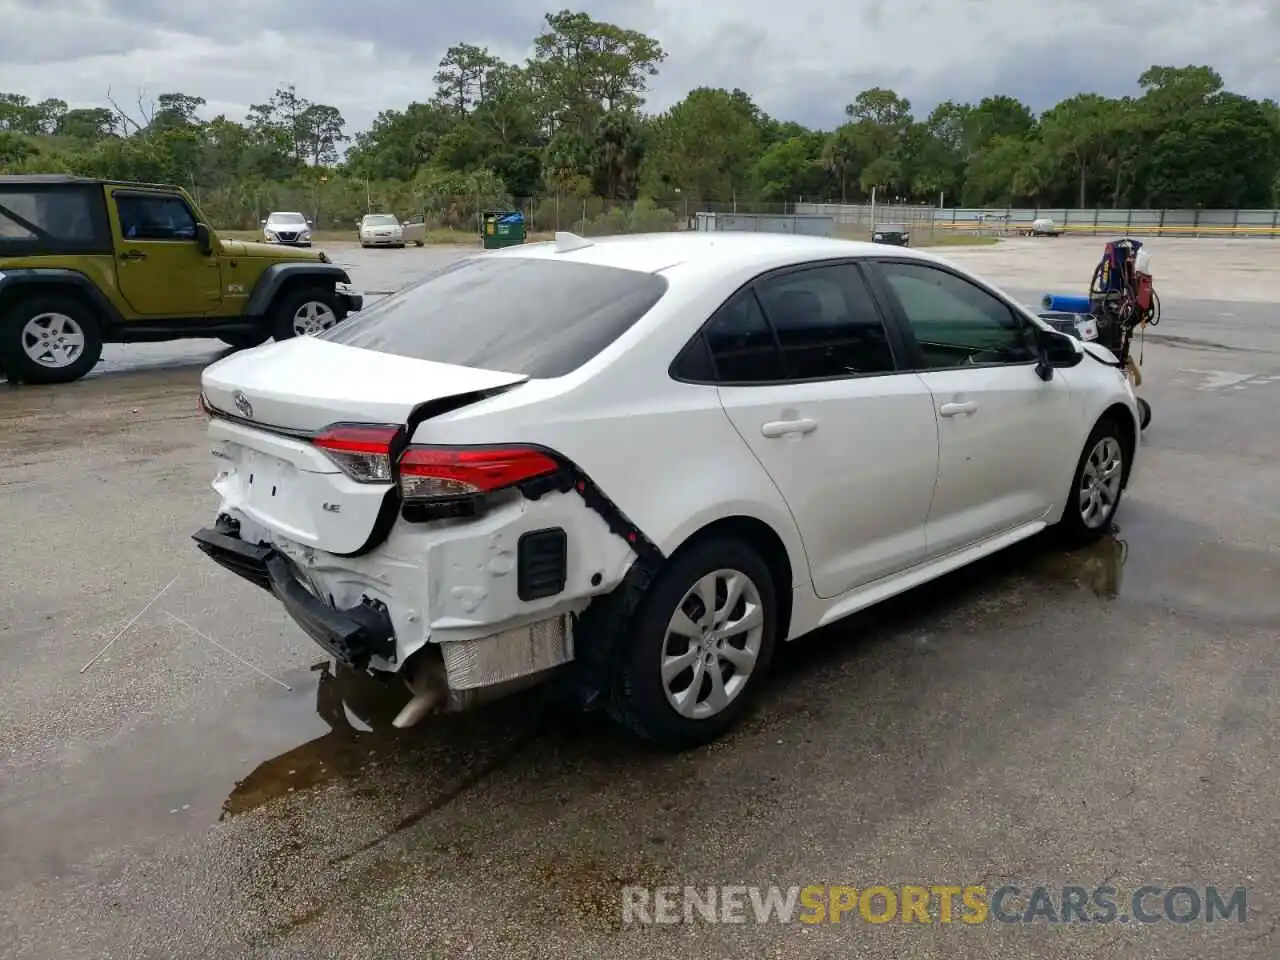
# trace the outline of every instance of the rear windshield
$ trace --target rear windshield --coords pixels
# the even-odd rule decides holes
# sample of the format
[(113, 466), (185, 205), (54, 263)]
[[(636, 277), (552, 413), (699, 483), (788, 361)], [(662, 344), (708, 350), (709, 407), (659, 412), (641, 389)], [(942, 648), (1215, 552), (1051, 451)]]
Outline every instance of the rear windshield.
[(347, 345), (412, 358), (521, 374), (536, 378), (552, 378), (568, 374), (597, 355), (645, 315), (667, 291), (667, 281), (659, 275), (597, 265), (534, 258), (498, 256), (466, 259), (373, 305), (322, 335), (326, 339)]

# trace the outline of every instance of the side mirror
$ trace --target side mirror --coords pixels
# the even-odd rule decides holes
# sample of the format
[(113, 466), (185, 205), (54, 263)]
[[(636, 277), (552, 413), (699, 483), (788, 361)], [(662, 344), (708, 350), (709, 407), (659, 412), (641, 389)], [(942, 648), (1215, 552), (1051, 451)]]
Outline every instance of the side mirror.
[(1073, 367), (1083, 361), (1083, 349), (1075, 338), (1057, 331), (1041, 330), (1038, 337), (1040, 357), (1036, 370), (1041, 379), (1045, 381), (1051, 381), (1054, 369)]
[(260, 225), (264, 226), (268, 223), (266, 219), (261, 219), (260, 221)]
[(213, 251), (212, 237), (210, 229), (205, 223), (196, 223), (195, 234), (201, 252), (207, 255)]
[(313, 224), (313, 220), (309, 219), (306, 220), (306, 225), (308, 226), (312, 226)]

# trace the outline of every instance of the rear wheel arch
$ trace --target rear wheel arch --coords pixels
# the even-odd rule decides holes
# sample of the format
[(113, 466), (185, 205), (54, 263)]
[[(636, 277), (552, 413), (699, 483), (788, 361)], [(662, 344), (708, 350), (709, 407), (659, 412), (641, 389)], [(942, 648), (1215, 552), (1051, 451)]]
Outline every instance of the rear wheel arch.
[(23, 300), (52, 296), (65, 297), (76, 300), (87, 310), (93, 313), (104, 332), (119, 325), (121, 317), (117, 308), (88, 278), (77, 272), (68, 269), (47, 272), (35, 272), (24, 276), (21, 271), (15, 271), (18, 275), (9, 277), (10, 282), (0, 284), (0, 314), (6, 313)]
[(791, 558), (783, 539), (770, 525), (755, 517), (744, 515), (735, 515), (718, 519), (703, 526), (682, 541), (666, 562), (702, 543), (714, 540), (739, 540), (754, 549), (768, 568), (774, 584), (777, 604), (777, 634), (780, 640), (788, 636), (791, 621), (795, 572)]

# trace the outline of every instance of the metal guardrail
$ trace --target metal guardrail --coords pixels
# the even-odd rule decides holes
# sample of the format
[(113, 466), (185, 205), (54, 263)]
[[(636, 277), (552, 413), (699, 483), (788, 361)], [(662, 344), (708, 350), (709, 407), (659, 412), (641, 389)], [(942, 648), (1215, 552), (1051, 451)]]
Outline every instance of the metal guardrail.
[(1118, 233), (1153, 236), (1280, 238), (1280, 209), (1239, 210), (1075, 209), (1053, 208), (941, 208), (929, 206), (875, 206), (868, 204), (795, 204), (796, 213), (819, 213), (835, 217), (838, 223), (868, 225), (872, 219), (927, 223), (938, 229), (1007, 235), (1028, 230), (1037, 218), (1050, 218), (1062, 233), (1102, 236)]

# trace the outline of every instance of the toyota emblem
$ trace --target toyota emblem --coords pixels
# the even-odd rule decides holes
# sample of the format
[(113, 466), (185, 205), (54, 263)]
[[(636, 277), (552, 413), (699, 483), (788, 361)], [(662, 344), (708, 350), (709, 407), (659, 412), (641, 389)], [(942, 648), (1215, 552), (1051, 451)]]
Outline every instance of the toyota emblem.
[(232, 395), (232, 399), (235, 406), (238, 411), (245, 419), (253, 419), (253, 408), (247, 397), (242, 391), (236, 390)]

